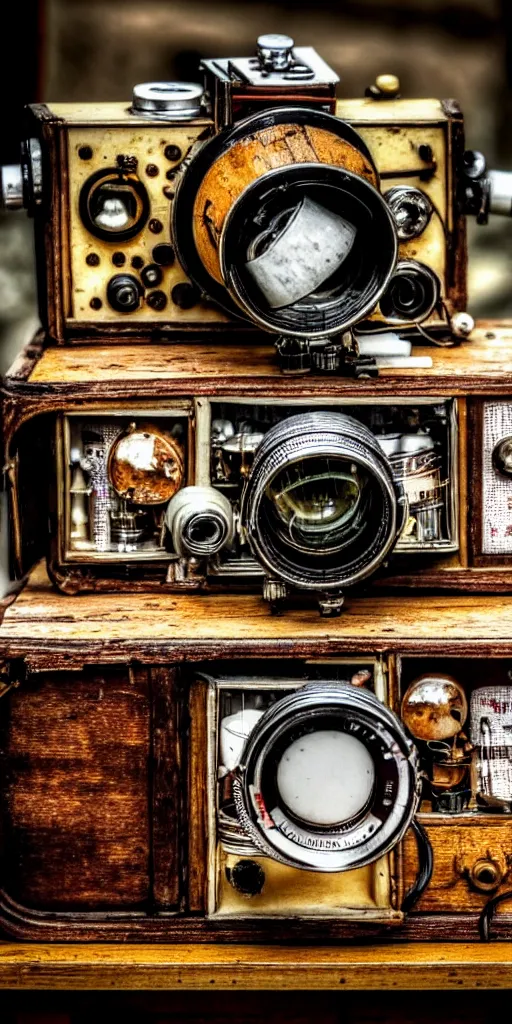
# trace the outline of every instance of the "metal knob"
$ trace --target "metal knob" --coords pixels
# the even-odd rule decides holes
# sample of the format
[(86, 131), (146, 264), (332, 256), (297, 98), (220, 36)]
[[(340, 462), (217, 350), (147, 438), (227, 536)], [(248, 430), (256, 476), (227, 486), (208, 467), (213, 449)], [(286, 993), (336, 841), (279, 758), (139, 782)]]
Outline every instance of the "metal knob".
[(503, 880), (503, 871), (500, 865), (496, 860), (492, 858), (488, 852), (486, 857), (481, 857), (469, 868), (468, 875), (470, 883), (477, 891), (485, 893), (490, 893), (496, 890), (500, 885)]
[(265, 874), (259, 863), (251, 859), (243, 859), (236, 862), (232, 869), (227, 869), (227, 877), (234, 889), (244, 896), (249, 897), (257, 896), (262, 892), (265, 882)]
[(400, 82), (398, 76), (391, 74), (381, 74), (376, 77), (375, 84), (382, 95), (392, 98), (396, 97), (400, 91)]
[(166, 120), (191, 120), (200, 116), (204, 89), (199, 83), (170, 82), (151, 82), (136, 85), (133, 90), (132, 108), (133, 112), (142, 116)]
[(512, 172), (509, 171), (489, 170), (488, 175), (490, 193), (489, 200), (489, 213), (505, 216), (512, 216)]
[(109, 302), (113, 309), (120, 313), (130, 313), (135, 311), (139, 306), (141, 300), (142, 290), (141, 286), (137, 279), (133, 276), (128, 274), (120, 274), (114, 276), (110, 281), (107, 287), (107, 297)]
[(508, 436), (501, 439), (495, 446), (492, 452), (492, 461), (494, 469), (501, 475), (508, 477), (512, 476), (512, 437)]
[(289, 36), (278, 34), (266, 34), (259, 36), (257, 43), (257, 55), (261, 65), (265, 70), (272, 71), (285, 71), (289, 69), (293, 60), (293, 54), (294, 40)]
[(366, 95), (375, 99), (391, 100), (397, 98), (400, 94), (400, 82), (398, 76), (391, 74), (381, 74), (376, 77), (374, 84), (369, 87), (366, 91)]

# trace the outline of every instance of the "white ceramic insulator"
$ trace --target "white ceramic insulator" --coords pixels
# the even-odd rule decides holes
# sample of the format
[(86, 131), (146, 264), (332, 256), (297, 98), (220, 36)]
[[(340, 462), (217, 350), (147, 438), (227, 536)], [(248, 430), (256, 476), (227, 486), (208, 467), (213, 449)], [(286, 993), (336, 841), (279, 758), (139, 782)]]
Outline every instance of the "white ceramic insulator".
[(258, 721), (264, 712), (256, 709), (246, 709), (226, 717), (221, 721), (220, 730), (220, 762), (227, 771), (232, 771), (239, 764), (246, 741)]

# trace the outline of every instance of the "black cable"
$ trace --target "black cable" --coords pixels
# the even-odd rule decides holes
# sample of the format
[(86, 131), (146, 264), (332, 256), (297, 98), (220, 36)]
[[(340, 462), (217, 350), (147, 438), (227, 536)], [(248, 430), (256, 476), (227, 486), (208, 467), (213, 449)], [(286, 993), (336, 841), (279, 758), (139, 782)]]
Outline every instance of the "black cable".
[(478, 924), (478, 928), (481, 941), (487, 942), (491, 940), (490, 929), (495, 912), (498, 906), (503, 902), (512, 899), (512, 889), (496, 896), (488, 901), (481, 913)]
[(412, 822), (411, 827), (414, 833), (417, 847), (419, 863), (417, 875), (414, 883), (405, 896), (401, 907), (402, 913), (408, 913), (419, 899), (430, 882), (432, 876), (434, 863), (433, 852), (432, 847), (427, 834), (422, 825), (415, 818)]

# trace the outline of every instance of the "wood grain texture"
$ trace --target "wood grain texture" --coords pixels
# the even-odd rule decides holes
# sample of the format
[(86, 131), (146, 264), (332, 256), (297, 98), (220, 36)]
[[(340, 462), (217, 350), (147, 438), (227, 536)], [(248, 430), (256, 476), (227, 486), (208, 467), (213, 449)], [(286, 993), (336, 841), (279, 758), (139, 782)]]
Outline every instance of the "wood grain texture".
[(155, 396), (155, 387), (160, 396), (194, 393), (198, 395), (215, 394), (251, 395), (264, 394), (294, 397), (353, 395), (407, 395), (509, 394), (512, 386), (512, 323), (505, 321), (486, 321), (478, 324), (469, 341), (452, 348), (414, 346), (414, 355), (431, 356), (434, 365), (429, 369), (382, 369), (377, 379), (356, 380), (333, 376), (285, 376), (279, 370), (272, 345), (261, 340), (251, 344), (235, 334), (232, 341), (222, 344), (213, 341), (209, 344), (186, 343), (142, 345), (102, 345), (47, 348), (30, 371), (27, 363), (28, 376), (21, 380), (18, 361), (4, 379), (4, 389), (8, 395), (36, 399), (56, 409), (55, 399), (87, 399), (92, 403), (99, 401), (98, 385), (101, 385), (101, 399), (114, 398), (122, 400)]
[(100, 908), (141, 904), (149, 897), (149, 843), (148, 786), (149, 707), (144, 679), (128, 678), (127, 671), (95, 669), (82, 674), (42, 675), (12, 693), (7, 706), (8, 720), (2, 752), (4, 768), (4, 806), (6, 863), (4, 867), (11, 897), (33, 908), (70, 909), (78, 906)]
[(152, 796), (151, 819), (152, 899), (155, 908), (168, 910), (178, 909), (182, 893), (181, 826), (184, 813), (184, 789), (182, 781), (182, 753), (180, 731), (180, 708), (176, 691), (176, 675), (172, 668), (165, 666), (154, 666), (149, 670), (151, 701), (151, 792)]
[(334, 655), (356, 650), (376, 653), (389, 650), (402, 652), (512, 656), (512, 598), (495, 596), (484, 599), (477, 596), (374, 596), (349, 599), (339, 619), (322, 619), (316, 610), (292, 605), (283, 617), (273, 617), (261, 597), (244, 594), (219, 595), (125, 594), (87, 595), (70, 600), (53, 589), (42, 564), (33, 573), (15, 601), (6, 610), (0, 632), (0, 656), (26, 656), (30, 664), (56, 667), (75, 661), (122, 661), (129, 657), (152, 663), (233, 656), (310, 656)]
[(60, 946), (0, 944), (0, 989), (147, 990), (217, 989), (272, 990), (350, 990), (507, 989), (512, 988), (512, 943), (497, 942), (489, 945), (462, 943), (396, 943), (386, 946), (327, 948), (308, 947), (224, 946), (150, 946), (78, 945)]
[(197, 682), (191, 685), (189, 701), (188, 758), (187, 772), (189, 797), (187, 829), (187, 901), (189, 909), (193, 912), (204, 912), (206, 905), (208, 828), (207, 823), (207, 716), (206, 711), (207, 691), (205, 685)]
[[(446, 816), (422, 818), (432, 844), (434, 856), (434, 869), (432, 880), (414, 911), (445, 913), (464, 912), (481, 912), (490, 897), (509, 890), (512, 886), (510, 875), (512, 864), (512, 822), (505, 816), (491, 821), (485, 816)], [(468, 876), (477, 861), (495, 862), (503, 876), (502, 883), (490, 892), (483, 893), (468, 882)], [(413, 837), (408, 833), (404, 843), (405, 888), (413, 883), (417, 862)]]

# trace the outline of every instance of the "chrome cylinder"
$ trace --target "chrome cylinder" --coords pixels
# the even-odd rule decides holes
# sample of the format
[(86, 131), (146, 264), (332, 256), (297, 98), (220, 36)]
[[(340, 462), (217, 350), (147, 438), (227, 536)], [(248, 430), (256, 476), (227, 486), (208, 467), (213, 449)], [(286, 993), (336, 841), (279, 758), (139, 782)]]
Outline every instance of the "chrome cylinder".
[(415, 434), (393, 434), (378, 436), (379, 443), (388, 457), (395, 478), (402, 485), (407, 498), (410, 514), (416, 521), (416, 539), (420, 544), (442, 539), (442, 514), (444, 506), (443, 485), (441, 478), (441, 457), (435, 449), (433, 440), (429, 435)]
[(166, 512), (165, 521), (172, 538), (174, 549), (181, 556), (191, 556), (201, 558), (211, 557), (232, 540), (234, 529), (233, 513), (231, 503), (222, 493), (211, 487), (188, 486), (179, 491), (169, 503)]

